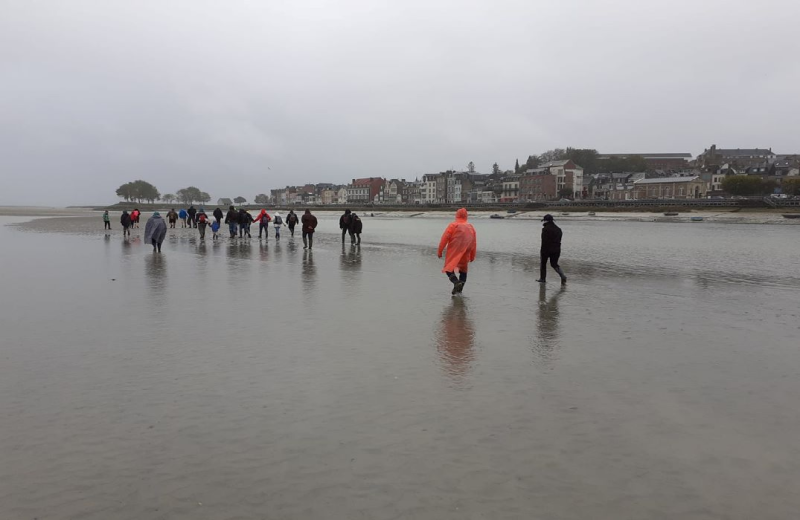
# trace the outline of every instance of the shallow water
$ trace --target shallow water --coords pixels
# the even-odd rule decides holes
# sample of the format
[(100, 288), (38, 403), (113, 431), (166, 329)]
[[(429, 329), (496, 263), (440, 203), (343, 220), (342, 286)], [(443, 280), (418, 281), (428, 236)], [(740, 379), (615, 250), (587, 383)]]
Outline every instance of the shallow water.
[[(453, 299), (434, 250), (446, 219), (366, 219), (363, 247), (340, 246), (334, 217), (323, 216), (313, 253), (285, 233), (280, 242), (200, 242), (192, 230), (172, 230), (159, 256), (136, 237), (124, 242), (117, 226), (105, 237), (98, 218), (49, 219), (0, 228), (1, 279), (0, 450), (0, 518), (161, 519), (603, 518), (784, 519), (798, 511), (800, 362), (800, 280), (798, 226), (561, 221), (565, 234), (562, 265), (571, 279), (567, 287), (538, 285), (537, 222), (476, 220), (480, 250), (462, 298)], [(23, 221), (2, 216), (0, 223)]]

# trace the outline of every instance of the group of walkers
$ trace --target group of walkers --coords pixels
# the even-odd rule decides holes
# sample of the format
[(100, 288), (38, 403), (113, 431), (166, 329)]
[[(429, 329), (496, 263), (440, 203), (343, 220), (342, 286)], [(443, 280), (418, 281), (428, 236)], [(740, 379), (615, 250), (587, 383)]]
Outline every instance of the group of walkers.
[(351, 244), (360, 245), (361, 241), (361, 235), (363, 224), (360, 218), (350, 210), (346, 209), (344, 214), (340, 217), (339, 224), (341, 232), (342, 243), (344, 243), (347, 234), (349, 233), (351, 240)]
[[(445, 254), (445, 264), (442, 270), (453, 285), (452, 295), (461, 294), (466, 283), (469, 263), (475, 260), (477, 249), (477, 236), (474, 227), (469, 223), (467, 209), (461, 208), (456, 212), (455, 220), (448, 225), (441, 238), (437, 252), (439, 259)], [(223, 221), (228, 225), (231, 239), (240, 238), (251, 238), (250, 227), (254, 222), (259, 224), (259, 239), (268, 238), (269, 224), (273, 224), (276, 239), (280, 239), (280, 227), (288, 227), (292, 237), (297, 223), (301, 224), (304, 249), (313, 249), (313, 236), (318, 223), (316, 217), (307, 209), (301, 219), (291, 210), (284, 220), (277, 211), (272, 217), (263, 208), (255, 219), (244, 207), (237, 210), (231, 205)], [(553, 216), (548, 214), (542, 218), (543, 226), (541, 236), (540, 263), (540, 276), (537, 282), (546, 283), (547, 262), (557, 272), (563, 285), (568, 280), (558, 263), (561, 251), (562, 230), (555, 224)], [(182, 220), (185, 227), (197, 228), (201, 239), (205, 238), (206, 227), (211, 225), (213, 240), (217, 239), (223, 216), (222, 209), (216, 208), (213, 213), (213, 222), (201, 207), (198, 212), (193, 206), (186, 210), (181, 209), (177, 214), (173, 208), (167, 214), (170, 228), (175, 228), (178, 219)], [(154, 252), (159, 252), (167, 231), (167, 224), (156, 210), (145, 225), (145, 243), (152, 244)], [(360, 245), (363, 224), (356, 214), (347, 209), (339, 220), (342, 244), (350, 234), (351, 245)], [(123, 227), (123, 236), (130, 236), (130, 228), (138, 225), (141, 214), (137, 208), (130, 213), (123, 211), (120, 221)], [(109, 214), (107, 210), (103, 213), (104, 229), (111, 229)]]
[[(441, 238), (437, 252), (439, 259), (445, 254), (445, 264), (442, 270), (453, 285), (451, 295), (461, 294), (467, 279), (468, 265), (475, 260), (477, 249), (476, 231), (472, 225), (468, 223), (467, 209), (461, 208), (456, 213), (456, 218), (445, 230)], [(548, 260), (561, 279), (562, 286), (568, 279), (558, 263), (561, 252), (562, 230), (555, 224), (553, 216), (548, 214), (542, 218), (543, 226), (541, 237), (540, 262), (540, 278), (536, 281), (545, 284)], [(344, 230), (341, 238), (344, 242)], [(340, 219), (340, 228), (342, 224)]]

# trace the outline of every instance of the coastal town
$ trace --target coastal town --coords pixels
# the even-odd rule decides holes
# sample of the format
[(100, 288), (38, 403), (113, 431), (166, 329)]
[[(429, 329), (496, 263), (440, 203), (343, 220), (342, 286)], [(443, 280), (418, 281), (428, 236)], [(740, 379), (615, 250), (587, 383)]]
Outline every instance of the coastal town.
[[(390, 205), (505, 204), (565, 201), (615, 201), (724, 199), (734, 197), (765, 197), (777, 199), (792, 199), (800, 194), (800, 154), (779, 154), (768, 148), (722, 148), (712, 145), (695, 157), (690, 153), (599, 153), (595, 150), (570, 148), (551, 150), (539, 156), (530, 156), (522, 166), (517, 159), (514, 169), (501, 170), (495, 162), (491, 173), (478, 173), (471, 161), (463, 171), (450, 170), (419, 175), (412, 180), (392, 178), (372, 177), (352, 179), (348, 184), (315, 183), (272, 189), (269, 194), (260, 194), (254, 202), (281, 205), (303, 204), (308, 205)], [(227, 206), (233, 202), (228, 199), (219, 199), (218, 204)]]

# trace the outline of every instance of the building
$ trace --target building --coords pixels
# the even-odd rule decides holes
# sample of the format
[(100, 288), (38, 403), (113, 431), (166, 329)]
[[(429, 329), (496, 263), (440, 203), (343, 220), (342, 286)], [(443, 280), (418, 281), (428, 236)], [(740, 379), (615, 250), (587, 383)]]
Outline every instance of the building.
[(646, 162), (648, 170), (656, 170), (660, 169), (667, 170), (683, 169), (688, 166), (693, 157), (691, 153), (623, 153), (619, 154), (602, 154), (598, 156), (598, 160), (625, 159), (632, 157), (641, 157)]
[(436, 188), (437, 190), (437, 180), (440, 174), (425, 174), (423, 176), (422, 199), (425, 204), (432, 204), (436, 203), (437, 195)]
[(233, 205), (233, 201), (231, 199), (227, 198), (219, 198), (217, 202), (217, 206), (224, 207), (229, 207)]
[(691, 176), (689, 177), (674, 177), (642, 179), (634, 182), (633, 187), (633, 198), (638, 200), (645, 199), (693, 199), (707, 197), (707, 183), (697, 176)]
[(776, 160), (777, 156), (772, 152), (771, 148), (767, 149), (751, 148), (753, 149), (718, 149), (715, 144), (697, 156), (697, 166), (706, 169), (715, 169), (726, 163), (730, 163), (734, 167), (738, 169), (745, 169), (765, 162), (771, 164)]
[(371, 178), (353, 179), (351, 184), (347, 188), (347, 200), (349, 204), (370, 203), (377, 201), (380, 192), (381, 186), (385, 183), (385, 179), (381, 178), (369, 177)]
[(348, 200), (347, 194), (348, 190), (346, 186), (343, 186), (338, 189), (336, 200), (335, 204), (347, 204)]
[(520, 186), (520, 182), (521, 176), (517, 175), (511, 175), (503, 178), (502, 183), (502, 190), (500, 198), (500, 203), (512, 203), (519, 200)]
[(556, 193), (560, 197), (566, 194), (568, 190), (572, 198), (582, 198), (584, 194), (583, 191), (583, 168), (576, 164), (571, 160), (561, 160), (557, 161), (553, 161), (540, 165), (540, 167), (534, 170), (535, 174), (539, 171), (546, 172), (556, 177)]
[(542, 169), (538, 168), (520, 177), (519, 184), (519, 200), (524, 201), (534, 201), (553, 200), (558, 198), (557, 181), (555, 176), (551, 175)]

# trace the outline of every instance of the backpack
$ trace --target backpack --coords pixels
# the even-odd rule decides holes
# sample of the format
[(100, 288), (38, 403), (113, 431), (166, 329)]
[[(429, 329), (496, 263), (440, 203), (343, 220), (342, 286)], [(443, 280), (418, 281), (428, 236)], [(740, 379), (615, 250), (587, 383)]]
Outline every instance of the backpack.
[(201, 213), (198, 217), (198, 222), (201, 223), (205, 223), (207, 218), (205, 214), (203, 213)]
[(260, 222), (265, 225), (268, 224), (269, 220), (269, 216), (265, 213), (264, 213), (261, 218)]
[(277, 227), (277, 225), (281, 225), (283, 222), (282, 223), (282, 219), (280, 216), (276, 216), (274, 220), (274, 223)]

